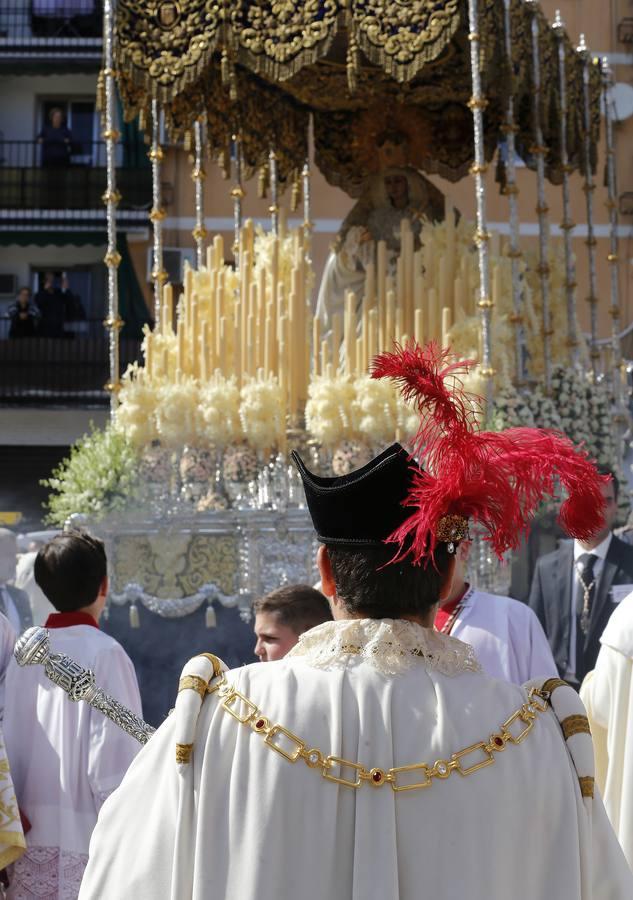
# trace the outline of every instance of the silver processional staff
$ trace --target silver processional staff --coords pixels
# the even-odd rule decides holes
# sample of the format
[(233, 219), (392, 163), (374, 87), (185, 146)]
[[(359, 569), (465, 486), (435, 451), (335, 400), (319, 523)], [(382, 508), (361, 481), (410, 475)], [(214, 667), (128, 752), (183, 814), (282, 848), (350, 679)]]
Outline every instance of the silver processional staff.
[(43, 665), (47, 676), (52, 682), (65, 691), (71, 700), (77, 702), (83, 700), (106, 716), (125, 732), (143, 744), (149, 740), (155, 729), (97, 686), (94, 673), (90, 670), (81, 666), (65, 654), (51, 653), (48, 629), (36, 626), (26, 630), (17, 640), (14, 649), (14, 656), (19, 666), (32, 665)]

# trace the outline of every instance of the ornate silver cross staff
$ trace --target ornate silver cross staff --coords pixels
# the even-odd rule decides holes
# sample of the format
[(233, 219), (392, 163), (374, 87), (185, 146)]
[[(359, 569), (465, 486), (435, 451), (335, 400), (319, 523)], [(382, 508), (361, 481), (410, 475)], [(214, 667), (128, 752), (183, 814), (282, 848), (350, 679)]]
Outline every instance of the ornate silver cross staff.
[(67, 693), (70, 699), (75, 702), (83, 700), (106, 716), (125, 732), (144, 745), (155, 731), (155, 729), (116, 700), (108, 695), (96, 685), (94, 672), (81, 666), (65, 654), (51, 653), (48, 629), (36, 626), (25, 631), (17, 640), (14, 649), (14, 656), (19, 666), (32, 665), (43, 665), (47, 676), (51, 681)]

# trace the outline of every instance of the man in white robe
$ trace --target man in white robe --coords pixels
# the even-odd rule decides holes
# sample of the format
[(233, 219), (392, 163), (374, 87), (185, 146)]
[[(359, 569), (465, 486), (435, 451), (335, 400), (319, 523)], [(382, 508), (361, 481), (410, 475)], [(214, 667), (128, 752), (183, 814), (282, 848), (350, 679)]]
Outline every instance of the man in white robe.
[(520, 685), (537, 678), (556, 677), (558, 673), (547, 638), (536, 615), (527, 605), (509, 597), (490, 594), (474, 589), (465, 581), (471, 542), (463, 540), (455, 555), (455, 574), (452, 588), (445, 602), (441, 603), (434, 625), (440, 632), (451, 635), (473, 646), (477, 658), (486, 674)]
[(435, 565), (389, 564), (395, 551), (381, 543), (410, 513), (402, 506), (411, 475), (409, 455), (396, 444), (359, 471), (334, 480), (314, 476), (298, 461), (321, 548), (318, 557), (321, 581), (335, 620), (309, 630), (283, 661), (246, 666), (223, 674), (219, 660), (205, 654), (186, 665), (175, 710), (135, 759), (119, 790), (105, 803), (93, 836), (79, 900), (374, 900), (457, 900), (507, 900), (631, 900), (633, 880), (598, 796), (593, 795), (592, 747), (588, 733), (576, 733), (566, 743), (559, 721), (586, 720), (577, 694), (555, 678), (545, 683), (540, 694), (485, 676), (467, 644), (432, 630), (438, 596), (451, 588), (456, 538), (439, 519)]
[(586, 706), (594, 742), (596, 761), (596, 779), (604, 798), (607, 813), (630, 865), (633, 870), (633, 594), (629, 594), (615, 609), (601, 638), (601, 646), (595, 669), (586, 676), (581, 689), (581, 697)]
[[(89, 704), (71, 702), (62, 690), (50, 683), (41, 666), (20, 667), (12, 660), (8, 668), (4, 727), (7, 752), (18, 803), (31, 826), (27, 834), (27, 850), (11, 869), (8, 897), (18, 899), (35, 897), (39, 900), (70, 900), (77, 897), (87, 859), (89, 839), (103, 801), (119, 784), (140, 745)], [(58, 612), (50, 615), (44, 626), (50, 629), (51, 652), (65, 654), (95, 673), (96, 681), (104, 690), (139, 715), (142, 709), (134, 668), (122, 647), (110, 636), (99, 630), (98, 623), (107, 595), (106, 559), (102, 543), (87, 535), (70, 533), (57, 536), (38, 553), (34, 576)]]

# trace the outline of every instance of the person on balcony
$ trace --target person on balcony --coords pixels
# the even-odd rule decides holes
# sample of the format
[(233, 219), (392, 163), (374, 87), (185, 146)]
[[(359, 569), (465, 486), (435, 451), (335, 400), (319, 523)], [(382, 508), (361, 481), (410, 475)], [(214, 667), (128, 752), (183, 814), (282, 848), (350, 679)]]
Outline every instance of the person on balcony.
[(16, 303), (11, 306), (8, 311), (8, 315), (10, 320), (9, 337), (14, 338), (33, 337), (37, 335), (40, 319), (40, 314), (38, 309), (31, 302), (31, 292), (29, 288), (25, 286), (19, 289)]
[(37, 138), (38, 143), (42, 145), (41, 165), (45, 168), (58, 168), (68, 166), (70, 162), (72, 136), (70, 131), (64, 123), (63, 109), (55, 107), (50, 110), (49, 117), (49, 124), (44, 125)]
[(55, 285), (55, 273), (47, 270), (44, 274), (44, 283), (35, 296), (35, 303), (41, 315), (40, 335), (47, 337), (66, 337), (64, 329), (65, 322), (73, 317), (74, 299), (65, 273), (62, 274), (61, 289)]

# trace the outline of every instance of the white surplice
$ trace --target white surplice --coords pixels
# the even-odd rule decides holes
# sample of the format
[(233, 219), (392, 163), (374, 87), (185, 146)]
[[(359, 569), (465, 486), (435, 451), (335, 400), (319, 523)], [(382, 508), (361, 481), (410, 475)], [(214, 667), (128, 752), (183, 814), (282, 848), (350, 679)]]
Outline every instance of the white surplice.
[(11, 624), (8, 619), (4, 614), (0, 613), (0, 723), (4, 715), (4, 709), (6, 686), (6, 674), (10, 663), (13, 658), (13, 651), (16, 639), (16, 634)]
[(536, 678), (556, 677), (558, 673), (546, 635), (536, 615), (526, 604), (506, 596), (489, 594), (478, 590), (472, 590), (467, 596), (450, 632), (452, 636), (464, 641), (474, 647), (477, 658), (486, 674), (520, 685)]
[(594, 671), (587, 675), (581, 688), (581, 697), (586, 705), (594, 741), (596, 760), (596, 778), (604, 797), (605, 807), (632, 869), (633, 865), (633, 594), (629, 594), (615, 609), (601, 638), (601, 647)]
[[(77, 896), (87, 857), (90, 837), (103, 801), (120, 783), (128, 767), (140, 748), (139, 744), (99, 712), (83, 702), (72, 702), (63, 690), (47, 679), (42, 666), (19, 667), (13, 659), (7, 671), (4, 729), (7, 752), (19, 806), (30, 822), (31, 830), (26, 834), (27, 851), (14, 867), (9, 897), (47, 900), (59, 897), (68, 900)], [(141, 703), (134, 667), (124, 650), (112, 637), (89, 625), (79, 624), (49, 630), (51, 651), (66, 654), (81, 665), (94, 671), (98, 686), (140, 715)]]
[[(365, 782), (357, 790), (331, 782), (300, 758), (293, 764), (272, 749), (253, 728), (261, 715), (305, 740), (307, 747), (380, 769), (425, 762), (430, 765), (489, 737), (526, 701), (526, 690), (482, 674), (468, 645), (409, 622), (386, 620), (350, 620), (325, 623), (306, 633), (284, 661), (250, 665), (227, 673), (225, 678), (258, 707), (251, 725), (240, 724), (223, 708), (217, 692), (201, 699), (194, 690), (182, 690), (173, 713), (138, 755), (120, 787), (104, 804), (93, 837), (79, 900), (375, 900), (508, 900), (631, 900), (633, 879), (599, 799), (583, 799), (577, 774), (554, 712), (544, 710), (522, 742), (494, 755), (494, 763), (464, 778), (456, 772), (424, 789), (396, 794), (387, 782), (378, 789)], [(194, 744), (190, 762), (176, 762), (176, 743)], [(338, 774), (352, 780), (356, 770), (346, 767)], [(470, 765), (482, 758), (477, 753), (463, 764)], [(209, 664), (202, 656), (188, 665)], [(278, 736), (287, 753), (293, 746)], [(423, 782), (419, 768), (411, 775)]]

